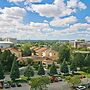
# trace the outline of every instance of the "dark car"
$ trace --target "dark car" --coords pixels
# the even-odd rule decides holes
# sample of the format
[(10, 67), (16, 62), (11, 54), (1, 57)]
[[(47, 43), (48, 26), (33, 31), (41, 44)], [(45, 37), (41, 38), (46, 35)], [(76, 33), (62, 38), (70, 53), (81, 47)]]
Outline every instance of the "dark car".
[(85, 84), (83, 85), (87, 87), (85, 88), (90, 88), (90, 83)]
[(18, 87), (22, 87), (23, 86), (19, 83), (16, 83), (17, 88)]
[(87, 86), (87, 88), (90, 88), (90, 83), (88, 83)]
[(11, 87), (16, 87), (16, 84), (15, 83), (11, 83)]
[(85, 75), (81, 75), (80, 78), (82, 79), (87, 77)]
[(0, 89), (4, 89), (3, 88), (4, 81), (2, 80), (0, 80)]

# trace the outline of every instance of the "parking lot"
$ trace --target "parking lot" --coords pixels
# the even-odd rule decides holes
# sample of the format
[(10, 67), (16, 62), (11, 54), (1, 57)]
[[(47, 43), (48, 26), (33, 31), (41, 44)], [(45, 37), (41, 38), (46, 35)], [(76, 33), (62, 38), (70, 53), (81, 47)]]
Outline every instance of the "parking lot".
[[(71, 90), (68, 85), (67, 83), (62, 81), (63, 82), (58, 82), (52, 83), (49, 85), (48, 86), (48, 90)], [(22, 87), (16, 87), (5, 89), (2, 90), (30, 90), (30, 86), (28, 84), (24, 83), (23, 82)]]
[[(68, 83), (64, 81), (60, 81), (58, 82), (50, 83), (50, 85), (48, 85), (48, 90), (71, 90), (71, 88), (70, 88)], [(16, 87), (5, 89), (2, 90), (30, 90), (30, 86), (28, 84), (24, 83), (22, 83), (22, 87)], [(87, 82), (87, 81), (90, 82), (90, 79), (87, 80), (86, 78), (84, 79), (82, 79), (83, 84)]]
[(22, 83), (22, 87), (16, 87), (4, 89), (2, 90), (30, 90), (30, 88), (28, 84), (24, 83)]
[(48, 86), (48, 90), (71, 90), (67, 82), (61, 81), (62, 82), (58, 82), (52, 83)]

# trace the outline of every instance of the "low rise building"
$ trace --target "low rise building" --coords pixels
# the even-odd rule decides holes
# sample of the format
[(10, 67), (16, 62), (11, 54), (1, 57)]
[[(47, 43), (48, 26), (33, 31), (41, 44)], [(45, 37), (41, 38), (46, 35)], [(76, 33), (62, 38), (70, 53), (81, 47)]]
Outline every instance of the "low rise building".
[(15, 54), (15, 56), (19, 58), (20, 57), (22, 57), (22, 53), (21, 50), (18, 50), (14, 48), (4, 48), (6, 49), (2, 48), (1, 49), (2, 52), (6, 50), (11, 50), (9, 51), (13, 54)]
[(11, 46), (16, 44), (17, 42), (16, 38), (0, 38), (0, 48), (7, 48), (11, 47)]

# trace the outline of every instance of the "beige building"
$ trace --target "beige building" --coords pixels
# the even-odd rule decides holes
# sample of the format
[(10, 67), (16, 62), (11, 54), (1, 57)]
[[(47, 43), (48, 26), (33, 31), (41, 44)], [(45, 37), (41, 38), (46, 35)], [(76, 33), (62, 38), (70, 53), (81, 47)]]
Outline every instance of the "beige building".
[(22, 61), (20, 62), (28, 60), (26, 59), (29, 58), (34, 59), (32, 60), (36, 63), (40, 61), (42, 61), (42, 63), (48, 65), (46, 64), (51, 64), (59, 59), (58, 54), (59, 53), (55, 51), (45, 47), (40, 47), (42, 48), (34, 46), (29, 49), (31, 49), (35, 51), (36, 53), (36, 55), (32, 54), (32, 56), (24, 57), (20, 57), (19, 56), (18, 61)]
[(2, 47), (1, 51), (8, 50), (10, 50), (12, 54), (15, 54), (15, 56), (20, 57), (22, 57), (22, 52), (21, 51), (14, 48), (10, 48), (4, 49)]
[(53, 60), (57, 60), (59, 57), (58, 56), (58, 52), (55, 51), (50, 48), (43, 47), (39, 48), (41, 47), (32, 47), (34, 51), (35, 51), (37, 56), (41, 57), (45, 57), (50, 58)]

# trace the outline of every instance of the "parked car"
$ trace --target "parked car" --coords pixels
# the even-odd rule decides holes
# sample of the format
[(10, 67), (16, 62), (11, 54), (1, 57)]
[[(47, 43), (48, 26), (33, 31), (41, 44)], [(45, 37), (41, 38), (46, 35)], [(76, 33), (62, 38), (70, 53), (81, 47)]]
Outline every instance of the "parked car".
[(11, 83), (11, 87), (16, 87), (16, 84), (15, 83)]
[(86, 90), (86, 87), (84, 86), (79, 86), (75, 89), (78, 90)]
[(59, 80), (57, 81), (62, 81), (62, 78), (60, 77), (56, 78)]
[(80, 78), (82, 79), (87, 77), (85, 75), (81, 75)]
[(3, 85), (4, 81), (2, 80), (0, 80), (0, 89), (3, 89)]
[(19, 87), (23, 86), (19, 83), (16, 83), (17, 88), (18, 87)]
[(57, 77), (55, 76), (51, 76), (50, 79), (51, 83), (56, 82), (58, 82), (59, 81)]
[(87, 88), (90, 88), (90, 83), (88, 83), (87, 86)]
[(86, 83), (88, 84), (83, 84), (86, 88), (90, 88), (90, 83)]
[(10, 84), (8, 82), (4, 82), (4, 88), (10, 88)]

